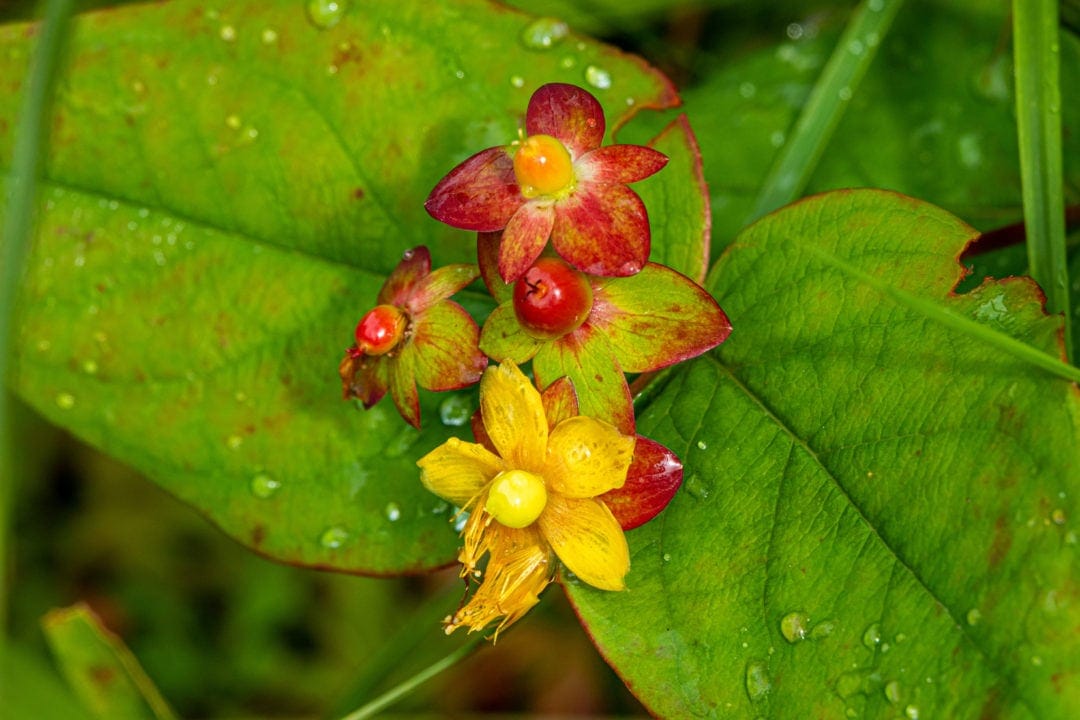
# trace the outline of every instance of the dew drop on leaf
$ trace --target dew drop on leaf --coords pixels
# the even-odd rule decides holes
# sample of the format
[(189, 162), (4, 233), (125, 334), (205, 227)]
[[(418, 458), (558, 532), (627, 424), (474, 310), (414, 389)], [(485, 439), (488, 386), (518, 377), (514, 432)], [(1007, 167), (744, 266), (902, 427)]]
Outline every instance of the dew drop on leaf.
[(395, 522), (400, 519), (401, 515), (400, 507), (394, 502), (387, 503), (385, 510), (385, 515), (390, 522)]
[(787, 642), (794, 644), (799, 642), (806, 638), (809, 631), (809, 618), (805, 613), (799, 612), (792, 612), (785, 615), (780, 622), (780, 627), (781, 633)]
[(250, 483), (250, 489), (253, 495), (260, 499), (267, 499), (273, 496), (281, 488), (281, 482), (263, 472), (253, 477)]
[(267, 45), (271, 45), (277, 42), (278, 38), (278, 34), (277, 31), (271, 28), (265, 28), (261, 35), (262, 42)]
[(569, 32), (569, 27), (563, 21), (553, 18), (539, 18), (526, 26), (521, 35), (521, 42), (528, 48), (536, 50), (545, 50), (555, 46), (565, 38)]
[(862, 640), (864, 646), (871, 650), (875, 650), (881, 641), (881, 637), (880, 624), (874, 623), (865, 630)]
[(460, 395), (450, 395), (443, 400), (439, 407), (439, 412), (440, 420), (444, 425), (452, 427), (459, 427), (465, 425), (469, 420), (473, 412), (472, 404), (466, 396)]
[(893, 680), (885, 685), (884, 690), (885, 697), (892, 703), (899, 703), (901, 695), (899, 682)]
[(340, 526), (333, 526), (326, 529), (319, 538), (319, 542), (322, 547), (329, 549), (339, 549), (349, 538), (349, 532)]
[(314, 26), (321, 30), (329, 29), (337, 25), (345, 14), (347, 4), (346, 0), (309, 0), (307, 4), (307, 14), (309, 19)]
[(81, 365), (83, 372), (89, 375), (93, 375), (97, 373), (99, 368), (97, 362), (91, 359), (87, 359)]
[(603, 90), (611, 88), (612, 80), (610, 73), (604, 69), (594, 65), (589, 65), (585, 71), (585, 79), (588, 84), (594, 88)]
[(905, 716), (910, 720), (918, 720), (919, 716), (919, 711), (917, 707), (913, 705), (908, 705), (905, 709)]
[(747, 695), (752, 702), (756, 702), (764, 698), (771, 690), (771, 682), (768, 676), (766, 665), (762, 662), (756, 660), (752, 660), (747, 664), (745, 674), (745, 684)]
[(68, 410), (74, 407), (76, 403), (74, 395), (67, 393), (61, 393), (56, 396), (55, 401), (57, 407), (64, 410)]

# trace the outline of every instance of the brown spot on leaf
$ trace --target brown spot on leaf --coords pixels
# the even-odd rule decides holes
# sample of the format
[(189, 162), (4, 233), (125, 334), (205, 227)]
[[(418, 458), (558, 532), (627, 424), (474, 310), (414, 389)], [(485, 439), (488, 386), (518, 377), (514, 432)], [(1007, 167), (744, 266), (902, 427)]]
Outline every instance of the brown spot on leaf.
[(264, 542), (266, 535), (266, 529), (264, 525), (260, 524), (253, 527), (251, 535), (252, 545), (259, 546)]
[(102, 686), (106, 686), (112, 683), (116, 675), (114, 669), (103, 665), (94, 665), (89, 668), (88, 673), (91, 680), (96, 684)]
[(357, 187), (353, 190), (352, 197), (357, 200), (361, 200), (366, 196), (364, 191), (362, 187)]
[(1005, 515), (1000, 515), (995, 522), (994, 531), (994, 537), (988, 555), (988, 563), (992, 568), (997, 566), (1006, 555), (1011, 546), (1012, 540), (1012, 535), (1007, 526), (1007, 519)]

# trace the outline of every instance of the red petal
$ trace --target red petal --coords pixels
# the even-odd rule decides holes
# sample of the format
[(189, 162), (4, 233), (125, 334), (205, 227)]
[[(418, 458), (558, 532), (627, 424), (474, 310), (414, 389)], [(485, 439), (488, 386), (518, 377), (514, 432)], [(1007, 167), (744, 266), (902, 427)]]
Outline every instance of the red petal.
[(456, 167), (440, 181), (432, 191), (425, 203), (425, 208), (434, 218), (459, 229), (489, 232), (503, 229), (524, 200), (515, 177), (512, 157), (507, 148), (501, 146), (481, 151)]
[(503, 281), (499, 273), (498, 266), (499, 248), (502, 237), (502, 232), (494, 232), (490, 233), (477, 233), (477, 257), (481, 276), (489, 292), (493, 296), (497, 303), (502, 303), (512, 299), (513, 291), (513, 285)]
[(360, 400), (366, 410), (372, 407), (385, 395), (388, 385), (388, 366), (383, 358), (360, 355), (347, 354), (339, 366), (339, 372), (343, 385), (343, 395), (345, 399), (355, 398)]
[(499, 251), (499, 272), (505, 283), (513, 283), (529, 269), (545, 247), (551, 235), (556, 217), (555, 207), (552, 203), (531, 201), (524, 204), (510, 220), (503, 233)]
[(407, 301), (408, 310), (415, 315), (419, 314), (436, 304), (448, 298), (475, 280), (479, 274), (477, 266), (469, 264), (453, 264), (438, 268), (419, 281)]
[(402, 259), (388, 277), (378, 295), (377, 304), (388, 304), (403, 307), (414, 286), (425, 276), (430, 272), (431, 262), (430, 253), (426, 246), (418, 246), (405, 252)]
[(572, 381), (567, 377), (562, 377), (547, 386), (542, 393), (541, 397), (549, 427), (549, 432), (556, 425), (563, 420), (579, 415), (578, 399)]
[(478, 408), (472, 416), (470, 420), (470, 426), (476, 442), (484, 447), (494, 454), (499, 455), (487, 431), (483, 421), (482, 411)]
[(552, 234), (552, 242), (555, 249), (563, 258), (582, 272), (603, 276), (627, 276), (635, 274), (646, 264), (650, 250), (650, 233), (648, 216), (644, 204), (636, 193), (624, 185), (583, 184), (572, 195), (557, 202), (555, 225)]
[(579, 181), (625, 184), (638, 181), (650, 176), (662, 169), (668, 162), (667, 156), (649, 147), (634, 145), (609, 145), (590, 152), (575, 162), (574, 168)]
[(642, 436), (638, 435), (633, 458), (625, 484), (620, 488), (607, 492), (599, 497), (609, 508), (624, 530), (629, 530), (648, 522), (667, 506), (680, 486), (683, 478), (683, 467), (678, 457), (663, 445)]
[(526, 115), (526, 135), (544, 134), (554, 137), (562, 142), (575, 160), (589, 151), (599, 147), (605, 133), (605, 119), (601, 105), (590, 93), (574, 85), (559, 83), (551, 83), (541, 87), (531, 96)]

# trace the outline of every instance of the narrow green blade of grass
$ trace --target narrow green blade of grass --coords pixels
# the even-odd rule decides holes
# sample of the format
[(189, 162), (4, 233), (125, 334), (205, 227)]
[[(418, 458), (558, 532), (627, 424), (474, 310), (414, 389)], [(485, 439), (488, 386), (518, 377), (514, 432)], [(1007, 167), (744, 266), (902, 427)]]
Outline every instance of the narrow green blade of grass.
[(1048, 312), (1064, 312), (1067, 357), (1072, 358), (1070, 301), (1065, 236), (1062, 153), (1058, 11), (1058, 0), (1013, 0), (1013, 22), (1017, 115), (1024, 213), (1030, 274), (1045, 291)]
[[(14, 300), (31, 239), (36, 180), (48, 126), (46, 118), (53, 85), (72, 8), (72, 0), (50, 0), (46, 7), (44, 21), (28, 77), (24, 100), (16, 131), (17, 142), (14, 151), (0, 221), (0, 560), (7, 558), (8, 525), (14, 478), (11, 449), (15, 446), (12, 435), (11, 410), (6, 388), (10, 360), (12, 356), (12, 316)], [(0, 628), (4, 627), (8, 598), (7, 573), (0, 566)], [(0, 649), (4, 645), (0, 636)]]
[(868, 69), (903, 0), (864, 0), (855, 11), (808, 99), (786, 143), (770, 170), (746, 224), (797, 199), (807, 184), (858, 85)]

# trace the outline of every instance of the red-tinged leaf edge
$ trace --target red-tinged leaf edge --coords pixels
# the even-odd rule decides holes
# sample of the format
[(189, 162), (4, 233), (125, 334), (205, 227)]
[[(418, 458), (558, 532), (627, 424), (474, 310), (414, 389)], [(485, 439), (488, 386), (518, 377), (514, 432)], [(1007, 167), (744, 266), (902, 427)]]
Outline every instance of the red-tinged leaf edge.
[(525, 200), (516, 179), (509, 146), (498, 146), (480, 151), (454, 168), (435, 185), (424, 204), (425, 209), (433, 218), (459, 229), (486, 232), (502, 230)]
[(653, 148), (670, 135), (678, 134), (684, 140), (693, 160), (693, 175), (703, 202), (701, 250), (699, 271), (688, 275), (699, 284), (704, 283), (710, 262), (712, 225), (711, 196), (705, 177), (700, 147), (686, 114), (682, 113), (647, 144)]
[(474, 281), (479, 275), (479, 270), (476, 265), (468, 264), (453, 264), (438, 268), (418, 281), (407, 302), (407, 309), (415, 315), (450, 297)]
[(426, 276), (431, 272), (431, 259), (430, 252), (426, 246), (418, 246), (404, 252), (402, 259), (387, 278), (378, 295), (376, 304), (387, 304), (404, 307), (415, 286)]
[(567, 377), (562, 377), (548, 385), (541, 393), (541, 397), (550, 432), (561, 421), (580, 415), (577, 395), (572, 380)]

